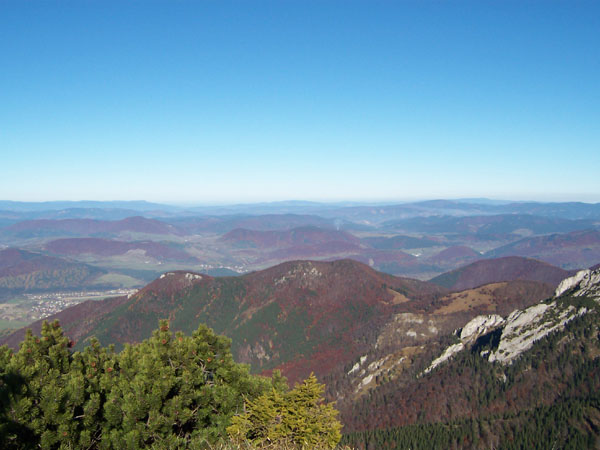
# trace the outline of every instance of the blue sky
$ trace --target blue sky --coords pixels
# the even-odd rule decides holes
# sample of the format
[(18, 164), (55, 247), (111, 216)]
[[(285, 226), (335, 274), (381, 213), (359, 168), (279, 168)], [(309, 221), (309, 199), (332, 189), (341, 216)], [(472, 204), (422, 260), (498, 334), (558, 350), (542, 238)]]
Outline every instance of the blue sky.
[(246, 202), (294, 199), (317, 200), (398, 200), (473, 197), (515, 199), (600, 201), (600, 3), (595, 1), (409, 1), (280, 1), (121, 1), (0, 1), (0, 150), (2, 154), (1, 199), (32, 201), (55, 200), (144, 200), (185, 203)]

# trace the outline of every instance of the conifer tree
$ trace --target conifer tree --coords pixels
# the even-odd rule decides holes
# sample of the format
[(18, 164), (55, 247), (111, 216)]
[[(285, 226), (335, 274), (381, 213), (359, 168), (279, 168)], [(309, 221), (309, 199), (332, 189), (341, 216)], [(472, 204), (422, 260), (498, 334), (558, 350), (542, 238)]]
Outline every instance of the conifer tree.
[(76, 381), (70, 378), (70, 353), (68, 349), (69, 340), (64, 335), (57, 321), (50, 324), (44, 321), (40, 337), (36, 337), (28, 330), (19, 350), (16, 354), (8, 353), (4, 350), (3, 372), (3, 396), (7, 397), (8, 402), (5, 413), (6, 420), (11, 424), (5, 435), (8, 445), (18, 444), (27, 446), (34, 443), (37, 437), (42, 448), (51, 448), (62, 443), (71, 443), (76, 434), (76, 425), (71, 419), (81, 397), (76, 395), (79, 387)]
[(278, 436), (296, 442), (312, 442), (309, 433), (324, 434), (310, 419), (311, 414), (323, 420), (334, 416), (332, 407), (317, 402), (323, 390), (314, 377), (288, 393), (285, 379), (277, 372), (270, 378), (251, 375), (247, 366), (234, 363), (230, 350), (230, 339), (214, 334), (212, 330), (202, 325), (190, 337), (179, 333), (172, 335), (167, 321), (162, 321), (150, 339), (128, 346), (117, 355), (112, 347), (105, 348), (94, 338), (84, 351), (71, 354), (69, 341), (57, 323), (43, 323), (41, 337), (36, 337), (28, 331), (19, 351), (14, 353), (6, 347), (0, 347), (0, 441), (2, 449), (83, 449), (202, 448), (227, 439), (227, 428), (235, 414), (243, 414), (245, 402), (265, 402), (260, 395), (267, 392), (276, 397), (280, 410), (300, 412), (300, 421), (289, 421), (290, 428), (280, 430)]
[(246, 403), (246, 410), (243, 414), (233, 417), (232, 424), (227, 430), (233, 441), (240, 443), (248, 440), (259, 447), (267, 445), (281, 446), (292, 445), (302, 449), (325, 448), (335, 448), (341, 437), (341, 424), (336, 417), (337, 413), (332, 404), (324, 403), (322, 396), (324, 389), (324, 385), (320, 384), (312, 373), (308, 378), (287, 393), (272, 389), (254, 400), (248, 399)]

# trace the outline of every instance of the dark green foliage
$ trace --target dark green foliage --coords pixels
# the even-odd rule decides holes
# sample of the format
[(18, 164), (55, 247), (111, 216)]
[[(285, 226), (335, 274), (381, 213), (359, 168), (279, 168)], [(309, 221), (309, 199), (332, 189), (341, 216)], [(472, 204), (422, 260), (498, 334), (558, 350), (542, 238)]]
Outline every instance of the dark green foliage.
[(19, 351), (15, 355), (3, 348), (1, 373), (2, 377), (1, 387), (4, 407), (2, 413), (2, 437), (8, 447), (16, 447), (17, 442), (27, 448), (38, 442), (44, 448), (52, 448), (64, 441), (72, 441), (73, 434), (77, 432), (77, 421), (72, 421), (75, 411), (83, 405), (83, 388), (80, 377), (70, 377), (71, 364), (68, 346), (68, 338), (64, 337), (58, 323), (43, 323), (41, 337), (35, 337), (28, 331)]
[(549, 407), (541, 407), (515, 414), (510, 414), (442, 423), (419, 424), (384, 430), (372, 430), (347, 434), (342, 437), (341, 443), (356, 449), (456, 449), (463, 448), (486, 449), (491, 448), (511, 450), (522, 449), (595, 449), (600, 443), (597, 433), (572, 424), (594, 421), (599, 406), (600, 396), (589, 399), (578, 399), (561, 402)]
[(266, 392), (276, 392), (286, 396), (287, 387), (283, 378), (277, 374), (271, 379), (250, 375), (247, 367), (234, 363), (230, 350), (230, 339), (215, 334), (203, 324), (189, 337), (179, 332), (173, 336), (166, 321), (161, 321), (159, 329), (153, 332), (152, 337), (137, 345), (127, 345), (118, 355), (113, 348), (103, 348), (95, 338), (82, 352), (71, 353), (69, 340), (63, 334), (58, 322), (43, 324), (41, 337), (35, 337), (29, 331), (18, 352), (14, 353), (5, 347), (0, 347), (0, 440), (3, 448), (83, 449), (202, 448), (223, 439), (234, 415), (243, 411), (245, 401), (251, 401)]
[(589, 298), (585, 296), (576, 297), (569, 295), (564, 295), (558, 299), (557, 303), (562, 306), (567, 306), (571, 305), (578, 309), (584, 307), (589, 310), (598, 311), (600, 312), (600, 306), (596, 300)]

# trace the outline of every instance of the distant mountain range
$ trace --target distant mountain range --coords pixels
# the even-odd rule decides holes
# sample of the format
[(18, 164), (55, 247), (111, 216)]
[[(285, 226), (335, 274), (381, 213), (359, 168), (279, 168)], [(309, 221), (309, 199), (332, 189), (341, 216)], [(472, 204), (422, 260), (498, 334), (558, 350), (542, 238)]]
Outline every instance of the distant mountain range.
[(168, 209), (174, 209), (174, 207), (168, 205), (153, 203), (145, 201), (58, 201), (36, 202), (22, 202), (16, 201), (0, 200), (0, 210), (13, 211), (46, 211), (76, 209), (121, 209), (141, 211)]
[(82, 236), (117, 235), (123, 232), (130, 232), (163, 235), (164, 234), (178, 234), (179, 232), (174, 226), (160, 221), (146, 218), (139, 216), (135, 216), (116, 221), (108, 221), (89, 219), (68, 219), (54, 220), (46, 219), (22, 221), (7, 227), (2, 231), (6, 234), (21, 238), (39, 237), (43, 237), (67, 234), (70, 235)]
[(386, 228), (398, 230), (403, 232), (472, 234), (488, 236), (513, 234), (520, 235), (536, 234), (561, 233), (588, 229), (595, 226), (596, 221), (589, 219), (580, 219), (572, 220), (558, 217), (549, 217), (514, 213), (510, 214), (481, 215), (457, 217), (447, 215), (443, 216), (416, 217), (403, 220), (386, 222), (381, 225)]
[(143, 241), (127, 242), (115, 240), (96, 238), (65, 238), (51, 241), (44, 245), (44, 249), (52, 254), (68, 256), (91, 255), (101, 257), (105, 257), (126, 254), (124, 253), (139, 251), (145, 256), (163, 260), (170, 260), (196, 262), (198, 261), (183, 250), (165, 245), (159, 242), (147, 241)]
[(37, 203), (0, 202), (0, 248), (13, 247), (50, 256), (65, 257), (110, 272), (117, 270), (136, 279), (150, 280), (166, 270), (219, 273), (242, 273), (259, 270), (287, 261), (304, 259), (328, 261), (347, 258), (362, 262), (379, 271), (425, 280), (478, 260), (507, 256), (522, 256), (538, 259), (569, 270), (587, 267), (600, 260), (600, 204), (572, 203), (525, 203), (488, 201), (484, 199), (462, 200), (436, 200), (395, 204), (284, 202), (238, 205), (187, 207), (144, 202), (59, 202)]
[(237, 228), (227, 233), (220, 238), (221, 241), (232, 245), (236, 247), (247, 248), (267, 248), (272, 249), (301, 246), (306, 245), (316, 245), (336, 242), (348, 244), (349, 248), (354, 249), (358, 248), (360, 244), (360, 240), (349, 233), (332, 229), (325, 229), (312, 226), (307, 226), (281, 231), (262, 231)]
[(336, 228), (336, 221), (332, 219), (328, 219), (315, 215), (282, 213), (280, 214), (242, 215), (237, 215), (217, 216), (213, 215), (207, 216), (195, 216), (173, 219), (169, 222), (189, 234), (195, 234), (205, 232), (226, 233), (235, 229), (245, 229), (257, 231), (281, 231), (296, 228), (312, 226), (322, 228)]
[(128, 211), (127, 215), (131, 216), (141, 212), (152, 217), (217, 216), (289, 214), (315, 214), (322, 217), (381, 223), (386, 220), (405, 219), (412, 217), (437, 215), (442, 216), (459, 216), (520, 214), (576, 220), (581, 219), (600, 220), (600, 204), (576, 202), (526, 202), (494, 201), (486, 199), (466, 200), (433, 200), (390, 204), (380, 203), (350, 202), (324, 203), (300, 201), (292, 201), (246, 204), (203, 206), (182, 206), (154, 203), (143, 201), (72, 201), (30, 202), (0, 201), (0, 212), (7, 213), (29, 214), (33, 218), (59, 218), (56, 214), (61, 214), (66, 218), (73, 217), (74, 212), (79, 218), (84, 211), (94, 214), (104, 215), (108, 213), (119, 214), (119, 211)]

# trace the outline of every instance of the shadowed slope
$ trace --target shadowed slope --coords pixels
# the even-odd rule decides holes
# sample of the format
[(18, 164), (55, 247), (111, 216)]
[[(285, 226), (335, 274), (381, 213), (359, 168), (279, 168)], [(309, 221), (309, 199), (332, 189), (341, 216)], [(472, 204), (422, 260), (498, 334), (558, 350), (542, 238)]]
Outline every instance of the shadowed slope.
[(537, 260), (513, 256), (501, 258), (489, 259), (478, 261), (461, 268), (440, 275), (430, 280), (430, 282), (458, 291), (472, 288), (486, 284), (505, 281), (520, 280), (536, 281), (549, 284), (554, 287), (564, 279), (574, 273)]

